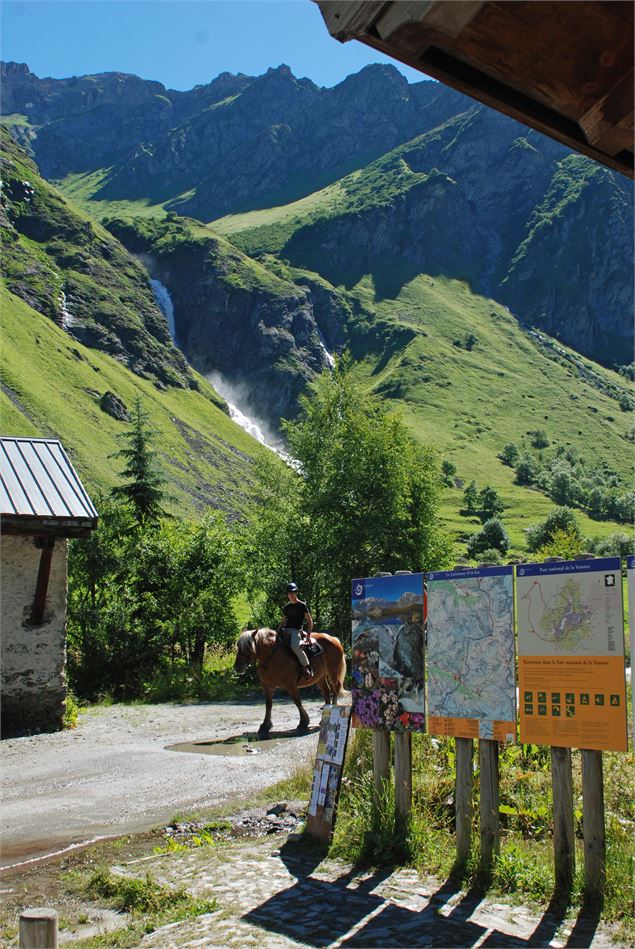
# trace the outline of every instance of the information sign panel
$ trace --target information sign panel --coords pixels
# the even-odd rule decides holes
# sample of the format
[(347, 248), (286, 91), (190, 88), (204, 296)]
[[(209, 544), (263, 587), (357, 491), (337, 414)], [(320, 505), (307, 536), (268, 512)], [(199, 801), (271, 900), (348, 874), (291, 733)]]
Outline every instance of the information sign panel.
[(633, 674), (633, 665), (635, 661), (635, 556), (627, 556), (627, 587), (629, 610), (630, 650), (631, 685), (632, 695), (633, 737), (633, 747), (635, 750), (635, 678)]
[(427, 577), (428, 612), (427, 625), (427, 653), (428, 729), (432, 734), (513, 742), (516, 738), (516, 687), (514, 641), (514, 603), (513, 566), (464, 569), (429, 573)]
[(353, 580), (352, 585), (352, 640), (353, 726), (382, 730), (405, 731), (425, 731), (424, 658), (424, 598), (423, 573)]
[(333, 831), (341, 782), (341, 778), (351, 720), (351, 706), (326, 706), (323, 710), (311, 794), (308, 811), (307, 832), (322, 840), (329, 840)]
[(620, 558), (521, 565), (517, 568), (517, 602), (519, 673), (520, 736), (521, 742), (599, 750), (626, 750), (627, 743), (623, 610)]

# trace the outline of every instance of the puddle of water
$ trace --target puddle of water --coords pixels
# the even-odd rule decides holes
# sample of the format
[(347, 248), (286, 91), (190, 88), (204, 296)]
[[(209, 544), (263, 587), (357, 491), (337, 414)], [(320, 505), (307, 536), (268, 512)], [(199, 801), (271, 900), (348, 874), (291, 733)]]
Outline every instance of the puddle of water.
[[(300, 737), (295, 733), (277, 733), (276, 737), (271, 737), (267, 739), (260, 739), (256, 733), (239, 735), (222, 740), (178, 743), (173, 745), (167, 746), (165, 750), (190, 753), (229, 756), (247, 756), (259, 754), (263, 751), (278, 744), (283, 740), (292, 737)], [(305, 735), (313, 734), (318, 731), (318, 727), (309, 728)]]

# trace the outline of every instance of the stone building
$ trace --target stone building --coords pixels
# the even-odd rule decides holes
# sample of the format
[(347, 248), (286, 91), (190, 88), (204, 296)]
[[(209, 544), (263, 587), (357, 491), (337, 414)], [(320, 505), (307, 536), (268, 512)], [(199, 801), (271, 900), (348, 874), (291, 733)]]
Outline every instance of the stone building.
[(26, 731), (54, 731), (61, 727), (66, 698), (65, 663), (65, 643), (67, 588), (67, 546), (69, 537), (87, 537), (97, 524), (97, 513), (59, 441), (52, 439), (0, 437), (0, 663), (1, 727), (3, 735)]

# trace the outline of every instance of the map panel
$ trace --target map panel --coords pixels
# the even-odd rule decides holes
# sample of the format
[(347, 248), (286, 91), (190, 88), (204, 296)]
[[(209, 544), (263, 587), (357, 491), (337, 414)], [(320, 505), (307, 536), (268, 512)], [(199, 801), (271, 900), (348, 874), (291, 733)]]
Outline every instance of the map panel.
[(517, 601), (520, 705), (520, 737), (522, 742), (599, 750), (626, 750), (626, 705), (621, 561), (618, 557), (593, 560), (521, 565), (517, 569)]
[(427, 577), (428, 608), (427, 647), (429, 732), (459, 737), (516, 740), (516, 688), (514, 642), (514, 609), (513, 566), (486, 568), (468, 568), (454, 571), (432, 572)]
[(621, 563), (619, 558), (606, 558), (595, 560), (520, 565), (517, 571), (517, 594), (519, 655), (580, 655), (597, 656), (624, 655), (623, 614), (621, 591)]
[(424, 658), (424, 587), (422, 574), (409, 574), (353, 580), (352, 585), (352, 636), (353, 726), (396, 731), (425, 731)]

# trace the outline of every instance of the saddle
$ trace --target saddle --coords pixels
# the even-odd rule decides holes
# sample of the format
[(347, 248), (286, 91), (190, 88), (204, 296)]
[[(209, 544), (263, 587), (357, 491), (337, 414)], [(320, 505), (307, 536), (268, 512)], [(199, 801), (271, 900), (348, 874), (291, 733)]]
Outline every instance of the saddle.
[[(323, 653), (323, 647), (316, 641), (305, 635), (305, 637), (300, 644), (310, 663), (313, 658)], [(290, 637), (287, 629), (277, 630), (277, 639), (289, 652), (293, 652), (290, 648)]]

